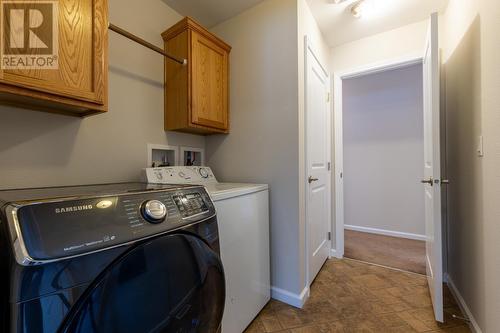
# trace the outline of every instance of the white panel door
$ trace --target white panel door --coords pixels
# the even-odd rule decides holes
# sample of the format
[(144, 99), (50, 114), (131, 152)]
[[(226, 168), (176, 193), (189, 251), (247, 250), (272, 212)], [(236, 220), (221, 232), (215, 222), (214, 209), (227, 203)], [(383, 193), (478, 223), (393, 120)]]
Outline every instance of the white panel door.
[(424, 116), (424, 178), (422, 182), (425, 187), (425, 212), (426, 234), (426, 265), (428, 282), (436, 320), (443, 323), (443, 285), (442, 252), (441, 215), (441, 185), (440, 152), (440, 87), (438, 29), (438, 16), (435, 12), (431, 16), (423, 62)]
[(331, 228), (330, 219), (331, 198), (330, 189), (330, 153), (331, 141), (329, 95), (329, 78), (327, 73), (321, 65), (306, 39), (307, 50), (306, 57), (306, 164), (307, 189), (306, 216), (306, 236), (308, 275), (308, 285), (312, 282), (326, 260), (329, 256), (330, 248), (329, 232)]

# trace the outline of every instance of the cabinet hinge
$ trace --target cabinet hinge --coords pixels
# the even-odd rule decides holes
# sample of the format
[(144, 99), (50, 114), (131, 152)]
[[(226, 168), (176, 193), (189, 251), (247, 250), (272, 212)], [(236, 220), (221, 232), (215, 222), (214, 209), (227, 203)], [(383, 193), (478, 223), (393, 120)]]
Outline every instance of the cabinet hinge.
[(328, 232), (328, 240), (331, 240), (331, 232)]

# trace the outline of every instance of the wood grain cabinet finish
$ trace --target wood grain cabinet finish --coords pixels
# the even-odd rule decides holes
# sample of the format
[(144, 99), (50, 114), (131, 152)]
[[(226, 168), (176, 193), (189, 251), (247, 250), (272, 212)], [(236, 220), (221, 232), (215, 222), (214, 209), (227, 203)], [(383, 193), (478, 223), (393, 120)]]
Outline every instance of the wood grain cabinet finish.
[(231, 47), (190, 18), (186, 17), (162, 34), (165, 44), (165, 50), (170, 53), (179, 57), (187, 59), (187, 65), (181, 65), (168, 59), (165, 60), (165, 130), (170, 130), (200, 134), (229, 133), (229, 96), (228, 86), (229, 64), (229, 55)]
[(0, 103), (22, 106), (39, 110), (76, 116), (83, 116), (105, 112), (108, 108), (108, 0), (58, 0), (58, 69), (49, 69), (1, 70), (0, 77)]

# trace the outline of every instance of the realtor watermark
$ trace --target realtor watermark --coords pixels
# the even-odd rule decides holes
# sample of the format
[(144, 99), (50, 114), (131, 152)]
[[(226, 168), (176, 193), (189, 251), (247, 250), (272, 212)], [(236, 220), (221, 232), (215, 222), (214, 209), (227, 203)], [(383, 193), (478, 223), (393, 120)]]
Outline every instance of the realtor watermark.
[(59, 31), (58, 24), (58, 0), (44, 0), (38, 1), (34, 0), (30, 1), (22, 0), (0, 0), (1, 5), (0, 8), (0, 68), (4, 70), (23, 69), (58, 69), (58, 35)]

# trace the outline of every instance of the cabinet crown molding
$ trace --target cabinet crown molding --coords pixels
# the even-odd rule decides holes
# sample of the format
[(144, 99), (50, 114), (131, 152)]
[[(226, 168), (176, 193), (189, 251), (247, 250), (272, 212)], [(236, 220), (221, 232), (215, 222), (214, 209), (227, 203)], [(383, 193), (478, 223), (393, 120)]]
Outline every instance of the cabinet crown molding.
[(187, 16), (177, 23), (162, 33), (162, 37), (164, 41), (169, 40), (181, 33), (187, 29), (193, 30), (206, 37), (210, 39), (220, 47), (229, 53), (231, 50), (231, 46), (229, 45), (220, 38), (216, 36), (191, 17)]

